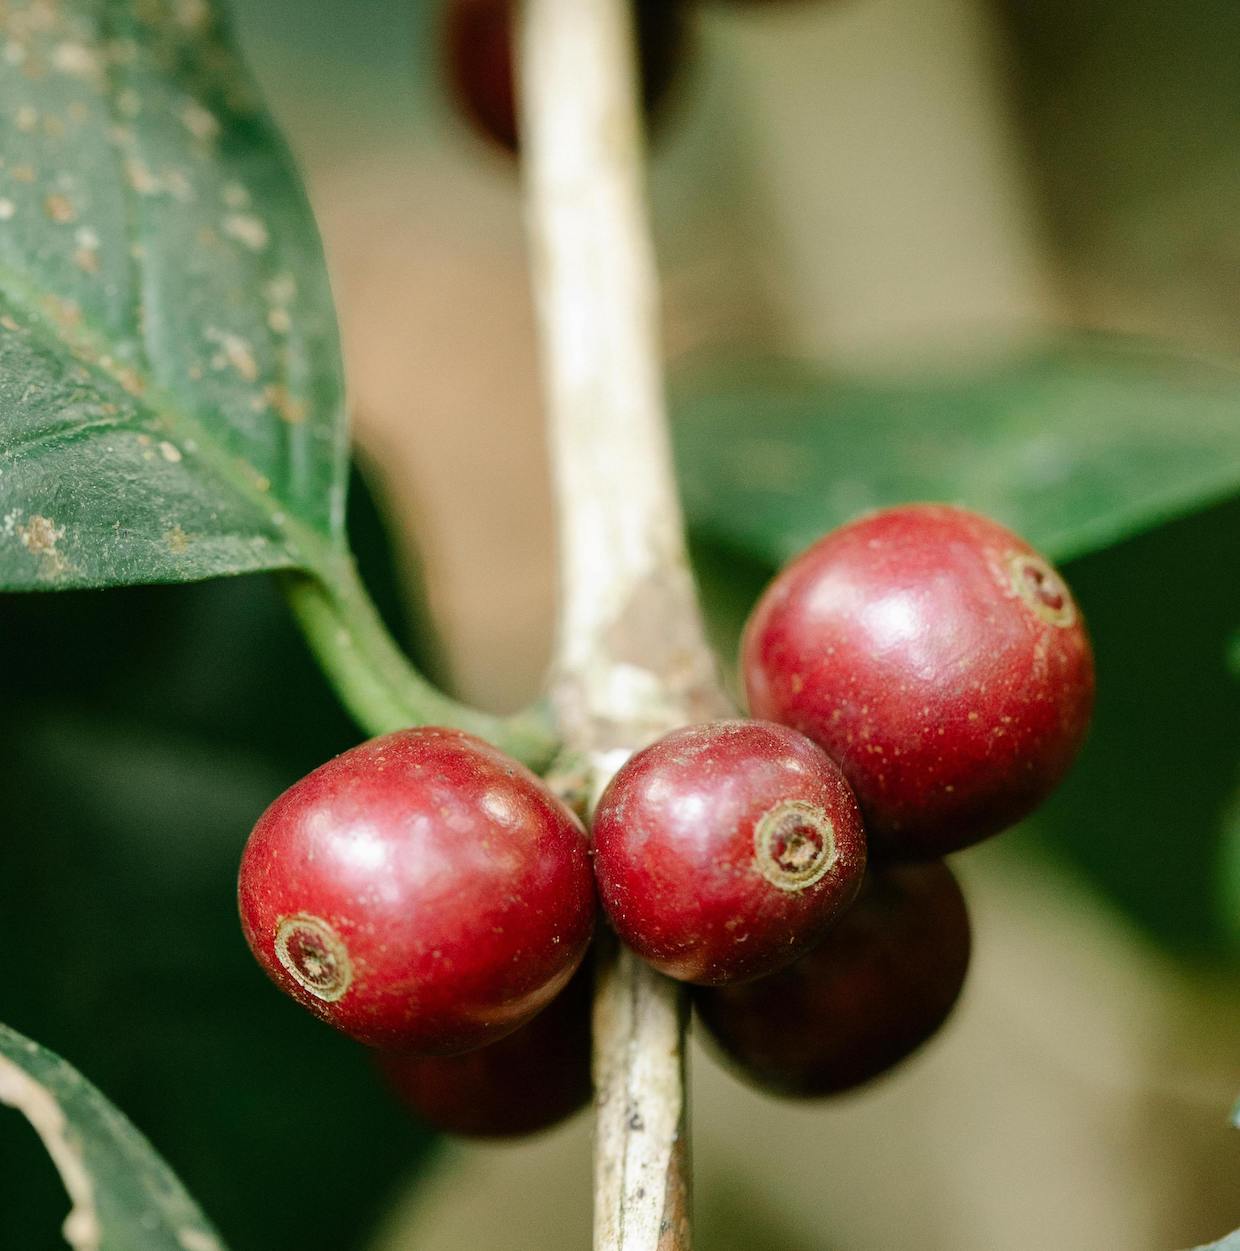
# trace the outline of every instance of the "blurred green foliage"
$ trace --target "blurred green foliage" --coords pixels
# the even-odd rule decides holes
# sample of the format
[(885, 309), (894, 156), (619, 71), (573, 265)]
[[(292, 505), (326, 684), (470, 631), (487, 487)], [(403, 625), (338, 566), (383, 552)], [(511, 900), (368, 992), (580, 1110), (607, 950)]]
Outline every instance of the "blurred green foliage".
[(675, 437), (686, 506), (695, 529), (754, 559), (777, 566), (837, 523), (868, 509), (916, 499), (962, 501), (1002, 521), (1060, 560), (1089, 553), (1233, 494), (1240, 488), (1240, 366), (1181, 355), (1149, 343), (1082, 335), (1027, 349), (982, 366), (915, 372), (898, 378), (829, 376), (804, 368), (767, 361), (685, 376), (677, 386)]
[(1235, 281), (1240, 254), (1240, 60), (1240, 7), (1231, 0), (1122, 0), (992, 0), (1009, 40), (1003, 67), (1010, 72), (1014, 94), (1012, 114), (1024, 144), (1029, 174), (1042, 198), (1044, 233), (1060, 257), (1065, 288), (1087, 309), (1118, 306), (1133, 324), (1189, 342), (1235, 348), (1240, 320), (1240, 285)]

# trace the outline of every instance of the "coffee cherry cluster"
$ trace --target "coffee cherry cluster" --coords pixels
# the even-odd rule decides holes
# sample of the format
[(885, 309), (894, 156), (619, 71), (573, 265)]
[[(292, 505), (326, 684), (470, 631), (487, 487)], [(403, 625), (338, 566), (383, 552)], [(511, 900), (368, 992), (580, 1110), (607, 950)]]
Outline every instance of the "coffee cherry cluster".
[(813, 740), (838, 764), (860, 804), (873, 865), (857, 903), (818, 946), (783, 971), (757, 982), (697, 991), (697, 1016), (735, 1067), (757, 1085), (781, 1094), (824, 1095), (852, 1088), (886, 1071), (931, 1036), (946, 1019), (962, 988), (969, 960), (970, 932), (963, 896), (941, 857), (995, 833), (1029, 814), (1059, 782), (1081, 746), (1093, 707), (1093, 655), (1080, 613), (1061, 577), (1028, 544), (996, 523), (958, 507), (915, 505), (875, 512), (829, 534), (787, 566), (764, 593), (747, 623), (742, 646), (742, 674), (751, 712), (795, 728)]
[(580, 1108), (589, 1096), (589, 975), (579, 968), (593, 932), (597, 896), (617, 937), (664, 974), (692, 984), (697, 1016), (742, 1076), (777, 1093), (820, 1096), (851, 1088), (889, 1069), (940, 1027), (958, 997), (969, 961), (970, 933), (964, 898), (941, 857), (1017, 821), (1051, 791), (1082, 743), (1093, 697), (1092, 655), (1069, 590), (1043, 558), (998, 524), (958, 508), (925, 504), (876, 512), (830, 534), (784, 569), (757, 604), (744, 635), (743, 676), (754, 718), (682, 727), (635, 754), (616, 774), (595, 807), (592, 835), (538, 777), (484, 742), (453, 729), (415, 728), (373, 740), (339, 756), (294, 785), (261, 816), (243, 856), (238, 897), (246, 940), (271, 978), (322, 1020), (381, 1051), (391, 1085), (424, 1119), (456, 1133), (510, 1136), (549, 1126)]

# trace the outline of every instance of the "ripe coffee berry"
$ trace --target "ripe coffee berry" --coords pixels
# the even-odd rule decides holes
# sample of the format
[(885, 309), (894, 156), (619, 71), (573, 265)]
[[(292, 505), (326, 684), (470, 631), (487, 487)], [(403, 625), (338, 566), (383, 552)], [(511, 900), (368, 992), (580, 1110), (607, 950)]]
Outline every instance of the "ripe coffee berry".
[(824, 747), (849, 778), (863, 811), (874, 854), (931, 858), (973, 843), (1016, 822), (1038, 805), (1064, 776), (1082, 744), (1093, 706), (1094, 674), (1091, 647), (1079, 612), (1062, 578), (1027, 543), (993, 521), (956, 507), (915, 504), (874, 513), (832, 532), (791, 563), (766, 590), (747, 626), (743, 647), (743, 674), (751, 712), (799, 729)]
[(786, 964), (813, 944), (856, 895), (865, 866), (865, 842), (857, 805), (838, 767), (807, 738), (785, 727), (757, 721), (733, 720), (685, 727), (633, 756), (619, 771), (600, 799), (594, 818), (595, 871), (604, 908), (620, 939), (663, 973), (685, 981), (716, 984), (760, 977)]
[(967, 973), (970, 951), (970, 931), (964, 899), (954, 878), (943, 862), (885, 865), (869, 877), (859, 899), (818, 947), (775, 976), (745, 985), (704, 989), (694, 992), (697, 1015), (744, 1078), (777, 1094), (819, 1096), (842, 1092), (870, 1080), (900, 1062), (937, 1031), (955, 1004)]
[(563, 1121), (588, 1104), (591, 1094), (591, 970), (587, 961), (557, 998), (530, 1022), (495, 1043), (459, 1055), (426, 1056), (386, 1053), (378, 1061), (393, 1089), (415, 1114), (440, 1131), (468, 1137), (497, 1138), (533, 1134)]
[[(444, 53), (449, 84), (470, 118), (483, 134), (510, 151), (516, 151), (519, 145), (514, 56), (515, 0), (449, 0), (443, 21)], [(671, 84), (685, 44), (685, 17), (670, 0), (636, 0), (634, 15), (642, 80), (642, 99), (649, 114), (656, 110)]]
[(492, 1042), (529, 1020), (561, 990), (579, 963), (591, 936), (595, 904), (586, 837), (580, 824), (533, 773), (484, 742), (453, 729), (417, 728), (386, 735), (345, 752), (292, 786), (263, 813), (244, 851), (239, 878), (240, 919), (250, 948), (273, 981), (320, 1018), (366, 1044), (444, 1054)]

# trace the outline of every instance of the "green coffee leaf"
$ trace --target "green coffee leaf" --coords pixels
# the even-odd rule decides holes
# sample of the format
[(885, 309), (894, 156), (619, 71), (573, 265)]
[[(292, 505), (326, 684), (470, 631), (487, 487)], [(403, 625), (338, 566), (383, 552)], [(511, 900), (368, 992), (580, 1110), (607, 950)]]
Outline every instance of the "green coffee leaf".
[(74, 1069), (55, 1055), (7, 1027), (0, 1025), (0, 1101), (24, 1114), (43, 1141), (64, 1182), (72, 1207), (63, 1227), (65, 1241), (76, 1251), (222, 1251), (223, 1245), (179, 1182), (134, 1126)]
[(1240, 369), (1111, 340), (1087, 339), (1050, 346), (981, 370), (889, 381), (823, 377), (777, 365), (682, 381), (678, 390), (676, 441), (688, 516), (700, 536), (768, 565), (777, 566), (829, 529), (866, 509), (913, 500), (946, 500), (966, 504), (1005, 522), (1059, 560), (1084, 554), (1230, 495), (1240, 488)]
[(6, 6), (0, 17), (0, 546), (0, 588), (31, 589), (188, 580), (248, 570), (317, 565), (341, 537), (346, 453), (337, 334), (318, 238), (297, 177), (209, 0), (31, 0)]

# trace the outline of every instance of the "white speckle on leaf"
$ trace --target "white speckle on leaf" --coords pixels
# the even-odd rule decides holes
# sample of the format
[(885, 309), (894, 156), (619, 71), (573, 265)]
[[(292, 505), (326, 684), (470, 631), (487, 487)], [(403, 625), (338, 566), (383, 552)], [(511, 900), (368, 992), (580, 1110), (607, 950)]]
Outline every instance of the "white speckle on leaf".
[(304, 402), (290, 393), (289, 389), (284, 384), (270, 384), (264, 390), (263, 397), (267, 405), (271, 407), (283, 421), (289, 424), (298, 424), (306, 419), (306, 406)]
[(213, 113), (195, 100), (188, 100), (180, 112), (180, 120), (193, 136), (201, 140), (212, 140), (220, 132), (220, 124)]
[(185, 1251), (222, 1251), (218, 1239), (200, 1230), (186, 1228), (178, 1231), (178, 1240)]
[(270, 304), (281, 306), (290, 304), (296, 298), (297, 292), (296, 278), (293, 274), (285, 272), (273, 276), (265, 285), (263, 289), (264, 296)]
[(167, 441), (160, 441), (159, 448), (161, 454), (166, 461), (173, 464), (178, 463), (182, 460), (182, 454), (178, 448), (173, 444)]
[(146, 385), (143, 379), (131, 366), (121, 366), (112, 372), (119, 383), (129, 394), (137, 396), (142, 395), (146, 389)]
[(44, 201), (44, 210), (49, 219), (57, 224), (69, 224), (76, 220), (77, 214), (73, 204), (63, 195), (56, 192), (47, 196)]
[(96, 51), (87, 45), (73, 42), (62, 42), (53, 49), (51, 60), (54, 68), (62, 73), (90, 80), (97, 80), (101, 74), (100, 60)]
[(126, 176), (133, 190), (142, 196), (158, 194), (161, 189), (161, 182), (144, 163), (137, 158), (128, 158), (125, 163)]
[(258, 378), (258, 367), (250, 345), (245, 339), (235, 334), (209, 327), (205, 332), (207, 340), (218, 345), (221, 350), (212, 357), (211, 364), (217, 370), (230, 366), (245, 380), (252, 382)]
[(237, 241), (254, 251), (262, 251), (269, 243), (269, 232), (264, 222), (256, 216), (238, 213), (229, 215), (223, 219), (221, 228), (224, 235)]
[(176, 0), (173, 11), (175, 21), (186, 30), (199, 31), (208, 24), (211, 14), (210, 6), (206, 0)]
[(275, 276), (264, 285), (263, 292), (269, 306), (266, 319), (268, 326), (274, 333), (283, 335), (290, 331), (292, 323), (287, 306), (295, 299), (297, 291), (296, 280), (291, 274), (282, 273)]
[(162, 176), (162, 181), (165, 188), (180, 202), (186, 203), (194, 200), (194, 191), (192, 183), (185, 173), (178, 169), (169, 169)]
[(16, 206), (12, 200), (5, 198), (0, 198), (0, 221), (8, 221), (12, 219), (16, 211)]
[(32, 514), (26, 524), (16, 526), (16, 533), (23, 547), (42, 562), (44, 573), (49, 576), (59, 575), (68, 568), (67, 562), (57, 546), (65, 534), (65, 527), (56, 525), (52, 519), (39, 514)]

